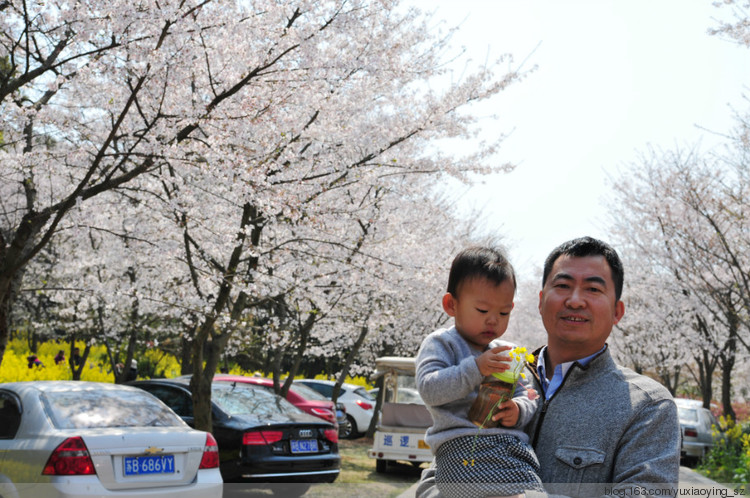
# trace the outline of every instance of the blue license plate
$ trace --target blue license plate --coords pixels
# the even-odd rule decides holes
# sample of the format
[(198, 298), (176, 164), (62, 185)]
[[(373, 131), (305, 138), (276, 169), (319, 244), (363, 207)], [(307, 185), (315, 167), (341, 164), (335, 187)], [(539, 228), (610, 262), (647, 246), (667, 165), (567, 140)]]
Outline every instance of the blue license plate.
[(311, 453), (318, 452), (318, 441), (315, 439), (307, 439), (303, 440), (291, 440), (291, 453)]
[(151, 474), (160, 474), (175, 473), (174, 455), (160, 455), (158, 456), (151, 456), (129, 457), (124, 457), (124, 475), (129, 476)]

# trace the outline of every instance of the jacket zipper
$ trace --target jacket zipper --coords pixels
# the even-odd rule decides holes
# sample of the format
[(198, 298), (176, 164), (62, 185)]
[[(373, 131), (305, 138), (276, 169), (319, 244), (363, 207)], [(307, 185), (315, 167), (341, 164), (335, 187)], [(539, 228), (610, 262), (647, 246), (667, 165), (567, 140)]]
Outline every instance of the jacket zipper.
[(532, 442), (532, 447), (536, 450), (537, 443), (539, 435), (541, 425), (544, 419), (550, 400), (545, 399), (541, 409), (541, 413), (537, 422), (535, 429), (534, 438)]
[[(542, 390), (541, 396), (544, 401), (542, 406), (541, 413), (537, 421), (534, 434), (534, 438), (532, 442), (532, 447), (535, 451), (538, 440), (541, 426), (545, 417), (551, 399), (546, 399), (546, 393)], [(563, 387), (567, 379), (570, 375), (574, 368), (578, 368), (587, 369), (590, 362), (596, 360), (603, 352), (607, 350), (608, 346), (605, 344), (604, 349), (588, 362), (586, 367), (583, 367), (576, 361), (571, 365), (563, 379), (555, 394), (557, 394)], [(542, 383), (535, 365), (534, 368), (530, 368), (532, 375), (537, 379), (541, 390)]]
[[(532, 447), (535, 451), (538, 440), (541, 426), (544, 420), (547, 410), (552, 398), (548, 399), (546, 397), (546, 393), (542, 392), (542, 397), (544, 401), (542, 406), (540, 415), (537, 421), (534, 434), (534, 438), (532, 442)], [(575, 361), (568, 370), (563, 378), (560, 385), (556, 390), (555, 395), (562, 389), (567, 379), (570, 375), (574, 368), (576, 368), (579, 364)], [(542, 380), (536, 375), (540, 385), (542, 385)]]

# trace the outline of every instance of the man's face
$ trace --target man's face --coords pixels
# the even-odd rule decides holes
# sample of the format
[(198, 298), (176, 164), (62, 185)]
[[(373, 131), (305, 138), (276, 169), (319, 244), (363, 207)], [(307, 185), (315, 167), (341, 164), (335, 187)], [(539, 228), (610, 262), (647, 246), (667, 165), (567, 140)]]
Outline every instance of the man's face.
[(609, 265), (603, 256), (574, 257), (562, 254), (555, 262), (540, 295), (539, 309), (548, 337), (548, 353), (552, 362), (556, 364), (583, 358), (599, 351), (604, 345), (613, 327), (624, 315), (624, 303), (615, 300), (615, 287)]
[(457, 297), (447, 292), (443, 299), (443, 306), (446, 313), (454, 318), (457, 331), (473, 348), (483, 351), (491, 341), (501, 336), (507, 329), (510, 313), (512, 309), (515, 290), (513, 282), (509, 279), (497, 284), (485, 278), (477, 277), (462, 282), (457, 289)]

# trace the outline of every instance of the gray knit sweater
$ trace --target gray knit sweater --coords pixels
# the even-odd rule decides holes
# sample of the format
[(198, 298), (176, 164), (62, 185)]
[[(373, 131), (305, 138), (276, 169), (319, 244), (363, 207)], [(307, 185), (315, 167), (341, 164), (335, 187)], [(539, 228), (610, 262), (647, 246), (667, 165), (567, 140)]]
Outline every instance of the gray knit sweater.
[[(479, 386), (484, 378), (479, 371), (475, 359), (483, 353), (473, 349), (459, 334), (455, 327), (434, 331), (424, 339), (417, 356), (416, 369), (416, 377), (417, 387), (433, 419), (433, 425), (427, 430), (425, 440), (434, 453), (440, 445), (449, 440), (457, 437), (477, 434), (477, 427), (468, 418), (468, 411), (477, 395)], [(530, 379), (522, 380), (523, 386), (517, 387), (514, 397), (520, 411), (518, 423), (512, 428), (483, 428), (481, 435), (498, 434), (511, 434), (526, 442), (529, 438), (521, 429), (529, 422), (536, 408), (537, 402), (529, 399), (524, 386), (530, 386)], [(500, 340), (494, 340), (488, 348), (504, 345), (516, 346)]]

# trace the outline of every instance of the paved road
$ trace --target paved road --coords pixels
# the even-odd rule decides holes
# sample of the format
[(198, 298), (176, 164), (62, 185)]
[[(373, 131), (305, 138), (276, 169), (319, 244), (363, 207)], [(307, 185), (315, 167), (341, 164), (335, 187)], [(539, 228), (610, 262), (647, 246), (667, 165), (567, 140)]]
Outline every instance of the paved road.
[[(698, 473), (687, 467), (681, 466), (680, 468), (679, 481), (679, 486), (681, 489), (692, 488), (698, 488), (702, 489), (717, 490), (709, 495), (702, 495), (705, 496), (719, 496), (722, 494), (720, 490), (726, 488), (712, 480)], [(399, 498), (415, 498), (415, 493), (418, 483), (415, 484), (397, 497)], [(728, 496), (732, 496), (731, 491)]]
[(693, 487), (697, 488), (710, 487), (729, 489), (724, 486), (700, 474), (685, 466), (680, 466), (679, 482), (680, 488), (687, 487)]

